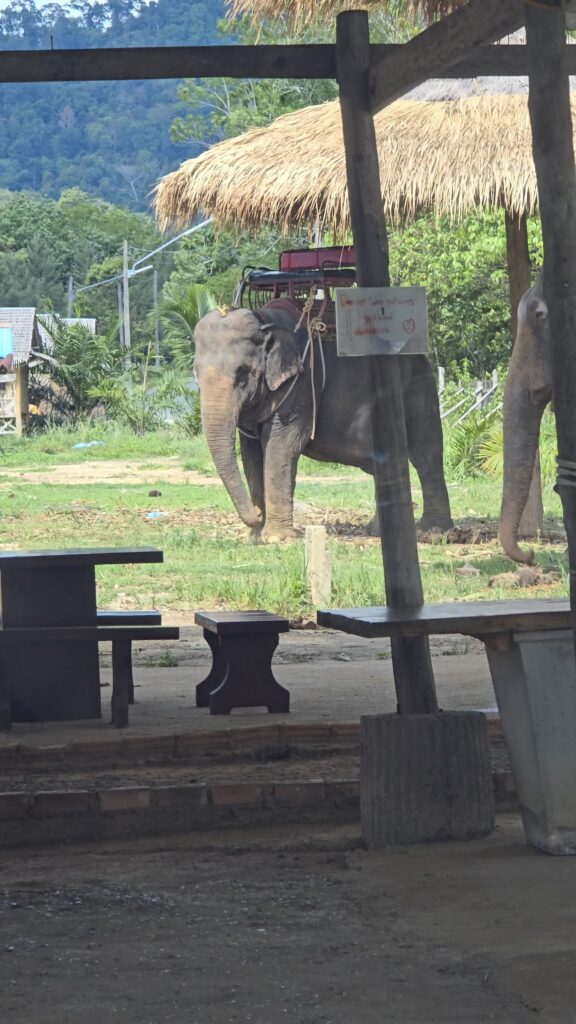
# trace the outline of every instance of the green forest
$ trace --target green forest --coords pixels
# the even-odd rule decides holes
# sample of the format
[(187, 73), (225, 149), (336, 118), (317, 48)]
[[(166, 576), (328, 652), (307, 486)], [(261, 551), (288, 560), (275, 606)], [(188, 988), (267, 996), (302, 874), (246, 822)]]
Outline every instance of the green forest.
[[(200, 144), (170, 137), (170, 123), (186, 114), (186, 104), (178, 98), (177, 81), (5, 84), (0, 89), (0, 188), (35, 191), (57, 198), (64, 189), (77, 188), (131, 209), (147, 209), (149, 192), (156, 180), (183, 159), (200, 151)], [(37, 6), (33, 0), (16, 0), (0, 12), (0, 50), (145, 46), (154, 45), (205, 45), (216, 42), (218, 21), (223, 15), (223, 0), (155, 0), (147, 5), (140, 0), (107, 0), (91, 3), (81, 0)]]

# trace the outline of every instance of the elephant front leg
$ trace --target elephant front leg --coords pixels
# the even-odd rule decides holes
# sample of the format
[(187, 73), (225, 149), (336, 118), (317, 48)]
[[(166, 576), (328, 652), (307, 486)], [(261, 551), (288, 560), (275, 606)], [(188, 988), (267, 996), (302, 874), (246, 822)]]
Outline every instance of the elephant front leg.
[(255, 541), (260, 539), (266, 516), (264, 485), (264, 461), (262, 444), (259, 438), (253, 438), (239, 432), (241, 457), (249, 491), (253, 504), (262, 514), (262, 525), (251, 529), (250, 534)]
[(262, 539), (269, 543), (298, 537), (299, 533), (295, 530), (293, 520), (293, 500), (298, 459), (301, 451), (299, 432), (291, 431), (289, 427), (277, 421), (267, 425), (263, 435), (264, 465), (264, 482), (266, 513), (266, 522), (262, 534)]
[(432, 369), (427, 359), (422, 356), (411, 357), (412, 366), (404, 371), (410, 374), (410, 379), (404, 389), (404, 400), (409, 457), (419, 476), (423, 498), (423, 511), (419, 526), (423, 530), (448, 530), (453, 526), (443, 464), (443, 438), (438, 395)]

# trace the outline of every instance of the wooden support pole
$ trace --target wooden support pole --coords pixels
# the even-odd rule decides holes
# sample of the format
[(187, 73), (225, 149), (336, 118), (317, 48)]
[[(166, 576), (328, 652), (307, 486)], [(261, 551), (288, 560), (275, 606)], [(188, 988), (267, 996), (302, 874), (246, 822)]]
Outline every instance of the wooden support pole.
[[(552, 368), (559, 460), (576, 467), (576, 301), (576, 183), (569, 79), (566, 60), (566, 33), (565, 16), (561, 11), (547, 10), (526, 4), (526, 35), (529, 64), (529, 108), (532, 131), (533, 151), (537, 177), (544, 250), (544, 291), (549, 313)], [(564, 522), (567, 534), (570, 571), (570, 591), (573, 625), (576, 615), (576, 486), (558, 481), (558, 489), (562, 501)], [(576, 483), (576, 472), (571, 478)]]
[(331, 603), (331, 589), (332, 583), (331, 562), (329, 553), (326, 549), (326, 527), (319, 525), (312, 525), (305, 528), (305, 563), (307, 580), (313, 607), (317, 608), (321, 606), (329, 607)]
[(15, 369), (14, 393), (15, 413), (15, 428), (16, 436), (22, 437), (28, 422), (29, 408), (28, 392), (29, 382), (29, 374), (27, 364), (19, 364)]
[[(356, 252), (357, 280), (360, 286), (386, 286), (390, 285), (386, 226), (384, 218), (373, 116), (371, 112), (369, 87), (370, 55), (368, 16), (363, 10), (339, 14), (337, 21), (337, 67), (345, 147), (350, 214)], [(405, 419), (398, 356), (372, 357), (370, 371), (374, 386), (372, 421), (376, 499), (380, 526), (387, 604), (392, 607), (420, 606), (423, 600), (409, 473)], [(392, 655), (399, 713), (407, 714), (434, 712), (438, 709), (428, 639), (408, 637), (392, 640)]]
[[(527, 221), (526, 214), (517, 215), (505, 210), (506, 237), (512, 336), (514, 345), (517, 333), (517, 316), (520, 299), (532, 284), (531, 273), (531, 265), (528, 246)], [(535, 538), (543, 527), (543, 507), (540, 460), (538, 451), (527, 501), (520, 521), (519, 534), (520, 538)]]

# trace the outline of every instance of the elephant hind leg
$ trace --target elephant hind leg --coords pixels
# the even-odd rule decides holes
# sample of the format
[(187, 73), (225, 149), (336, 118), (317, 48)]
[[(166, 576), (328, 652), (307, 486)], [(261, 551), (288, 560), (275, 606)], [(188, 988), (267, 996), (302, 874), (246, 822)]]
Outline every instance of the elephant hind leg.
[(423, 498), (423, 511), (419, 526), (423, 530), (448, 530), (453, 526), (443, 464), (443, 438), (438, 395), (432, 369), (425, 356), (412, 357), (414, 362), (410, 379), (404, 390), (404, 401), (409, 457), (419, 476)]

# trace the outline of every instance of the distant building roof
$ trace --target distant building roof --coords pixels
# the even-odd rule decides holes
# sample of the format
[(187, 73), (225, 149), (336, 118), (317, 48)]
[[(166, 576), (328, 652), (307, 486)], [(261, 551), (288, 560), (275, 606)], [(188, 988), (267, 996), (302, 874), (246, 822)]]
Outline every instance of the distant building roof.
[[(52, 313), (39, 313), (38, 315), (42, 322), (38, 321), (37, 325), (44, 350), (50, 352), (53, 343), (49, 333), (44, 324), (51, 325), (56, 319)], [(81, 325), (86, 327), (92, 335), (96, 334), (96, 318), (74, 318), (58, 317), (57, 319), (62, 323), (69, 326), (77, 325)]]
[(12, 332), (13, 356), (13, 361), (16, 365), (28, 362), (32, 349), (38, 347), (40, 340), (39, 326), (36, 320), (36, 311), (34, 307), (0, 307), (0, 327), (10, 328)]

